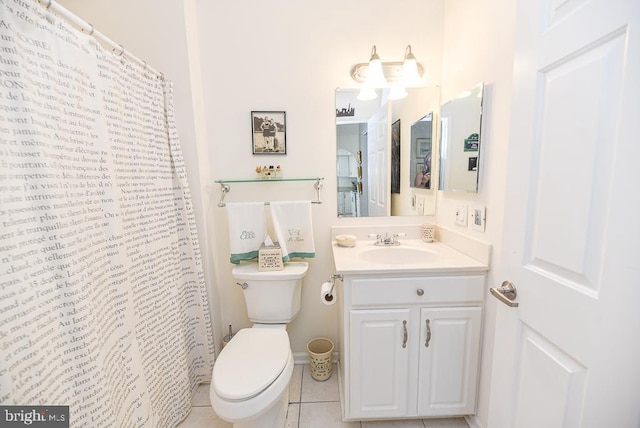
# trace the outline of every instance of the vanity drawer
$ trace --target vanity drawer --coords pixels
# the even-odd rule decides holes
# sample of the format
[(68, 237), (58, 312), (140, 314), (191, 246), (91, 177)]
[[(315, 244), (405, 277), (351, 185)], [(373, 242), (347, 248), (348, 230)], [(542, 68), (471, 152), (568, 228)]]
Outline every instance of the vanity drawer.
[(483, 302), (485, 277), (480, 275), (418, 277), (398, 278), (352, 279), (350, 284), (351, 292), (351, 306), (372, 305), (419, 304), (460, 303)]

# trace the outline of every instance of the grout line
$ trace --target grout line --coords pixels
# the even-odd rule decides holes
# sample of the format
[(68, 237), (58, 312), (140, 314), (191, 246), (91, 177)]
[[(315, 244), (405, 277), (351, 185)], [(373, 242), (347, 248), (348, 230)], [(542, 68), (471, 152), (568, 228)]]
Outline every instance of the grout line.
[(300, 427), (301, 416), (302, 412), (302, 401), (303, 387), (304, 377), (305, 365), (302, 365), (302, 368), (300, 378), (300, 393), (299, 402), (300, 400), (299, 406), (298, 417), (297, 426), (296, 428)]

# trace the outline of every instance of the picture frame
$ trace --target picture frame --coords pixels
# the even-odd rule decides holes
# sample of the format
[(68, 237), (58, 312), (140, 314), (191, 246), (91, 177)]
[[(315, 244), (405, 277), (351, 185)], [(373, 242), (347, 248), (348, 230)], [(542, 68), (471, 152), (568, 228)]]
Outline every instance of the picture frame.
[(416, 138), (416, 152), (415, 154), (416, 158), (423, 158), (428, 155), (431, 151), (431, 139), (429, 138)]
[(472, 133), (468, 138), (464, 139), (464, 150), (465, 152), (474, 151), (478, 151), (479, 149), (479, 134), (477, 133)]
[(286, 111), (251, 111), (252, 139), (252, 153), (255, 155), (269, 154), (270, 155), (286, 155)]
[(391, 193), (400, 193), (400, 152), (401, 137), (400, 133), (401, 129), (401, 122), (399, 118), (391, 125)]

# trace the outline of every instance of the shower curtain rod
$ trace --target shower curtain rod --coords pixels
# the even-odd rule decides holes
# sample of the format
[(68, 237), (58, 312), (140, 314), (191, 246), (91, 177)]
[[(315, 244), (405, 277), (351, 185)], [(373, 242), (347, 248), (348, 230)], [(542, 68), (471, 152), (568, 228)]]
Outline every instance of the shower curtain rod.
[(154, 74), (163, 81), (164, 79), (164, 74), (149, 66), (146, 61), (140, 59), (130, 52), (125, 49), (123, 45), (116, 43), (99, 31), (95, 29), (93, 25), (83, 20), (61, 5), (53, 0), (37, 0), (39, 4), (43, 4), (46, 9), (54, 12), (75, 26), (79, 27), (80, 31), (88, 33), (110, 49), (119, 56), (123, 56)]

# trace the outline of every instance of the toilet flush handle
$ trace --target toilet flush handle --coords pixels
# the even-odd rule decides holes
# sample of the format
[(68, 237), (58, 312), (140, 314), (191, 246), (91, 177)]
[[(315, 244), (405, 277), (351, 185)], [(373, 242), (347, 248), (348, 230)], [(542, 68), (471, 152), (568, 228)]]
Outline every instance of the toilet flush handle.
[(236, 284), (242, 288), (243, 290), (247, 288), (248, 286), (248, 284), (246, 282), (242, 283), (237, 282)]

